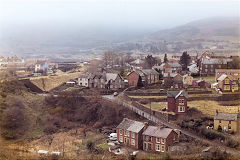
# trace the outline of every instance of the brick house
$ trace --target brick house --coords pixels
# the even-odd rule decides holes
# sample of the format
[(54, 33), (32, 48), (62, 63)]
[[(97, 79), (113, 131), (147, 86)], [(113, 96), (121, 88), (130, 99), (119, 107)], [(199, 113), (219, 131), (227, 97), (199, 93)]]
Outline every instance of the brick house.
[(145, 129), (146, 129), (147, 125), (147, 123), (140, 122), (125, 118), (124, 118), (122, 122), (117, 126), (117, 139), (119, 142), (124, 144), (130, 147), (137, 149), (142, 149), (143, 144), (142, 141), (142, 134)]
[(216, 81), (217, 81), (217, 80), (220, 76), (224, 74), (233, 76), (235, 78), (239, 80), (240, 80), (240, 69), (216, 69), (215, 77)]
[(127, 76), (127, 78), (129, 86), (132, 86), (145, 85), (157, 83), (159, 80), (159, 73), (156, 71), (152, 69), (143, 69), (141, 70), (137, 70), (130, 72)]
[(180, 90), (182, 91), (168, 91), (167, 94), (167, 111), (172, 112), (174, 112), (176, 114), (185, 114), (187, 111), (187, 101), (188, 95), (186, 91)]
[(180, 74), (176, 73), (164, 73), (163, 77), (164, 85), (164, 86), (168, 88), (172, 87), (177, 88), (183, 88), (183, 78)]
[(227, 68), (228, 61), (229, 62), (231, 62), (231, 59), (229, 58), (206, 58), (200, 63), (203, 63), (199, 66), (201, 66), (200, 70), (200, 74), (206, 76), (211, 75), (215, 75), (215, 70), (218, 69), (222, 69)]
[(218, 111), (214, 117), (214, 130), (218, 130), (218, 127), (221, 126), (222, 130), (227, 132), (231, 132), (240, 133), (240, 113), (218, 113)]
[(134, 87), (138, 86), (140, 78), (139, 74), (137, 72), (133, 71), (131, 72), (127, 75), (128, 85), (131, 86), (136, 86)]
[(224, 74), (222, 75), (217, 79), (218, 85), (218, 86), (221, 90), (223, 92), (232, 92), (239, 91), (239, 83), (237, 79), (231, 75), (228, 75)]
[(176, 142), (178, 141), (178, 134), (172, 129), (168, 128), (164, 128), (153, 126), (148, 126), (145, 131), (144, 131), (142, 135), (143, 135), (143, 150), (147, 151), (160, 152), (167, 152), (169, 147), (170, 146)]

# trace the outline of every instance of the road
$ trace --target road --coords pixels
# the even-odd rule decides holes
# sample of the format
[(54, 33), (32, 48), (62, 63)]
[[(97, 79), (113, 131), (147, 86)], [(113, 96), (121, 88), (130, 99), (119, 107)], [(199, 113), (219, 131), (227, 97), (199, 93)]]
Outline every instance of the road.
[(221, 150), (234, 155), (240, 155), (240, 151), (237, 150), (232, 148), (226, 147), (219, 143), (214, 142), (207, 139), (201, 137), (195, 134), (185, 130), (164, 120), (157, 117), (139, 109), (136, 107), (126, 102), (121, 99), (117, 98), (122, 95), (120, 94), (119, 96), (107, 95), (101, 96), (104, 98), (102, 99), (108, 100), (110, 101), (118, 104), (128, 108), (133, 111), (151, 121), (156, 123), (160, 123), (168, 127), (173, 129), (177, 129), (181, 131), (181, 133), (193, 138), (199, 140), (204, 143), (206, 143), (212, 146), (215, 146), (220, 147)]

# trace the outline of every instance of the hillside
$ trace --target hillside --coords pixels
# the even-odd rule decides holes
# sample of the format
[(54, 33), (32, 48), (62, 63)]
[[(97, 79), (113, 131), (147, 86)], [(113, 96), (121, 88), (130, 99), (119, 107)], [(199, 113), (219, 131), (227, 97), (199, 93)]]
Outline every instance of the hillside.
[(198, 39), (211, 39), (217, 36), (218, 37), (226, 37), (239, 38), (240, 32), (240, 21), (239, 17), (229, 17), (227, 18), (209, 18), (191, 22), (181, 26), (170, 29), (164, 30), (159, 31), (150, 35), (149, 38), (152, 39), (156, 39), (175, 40)]

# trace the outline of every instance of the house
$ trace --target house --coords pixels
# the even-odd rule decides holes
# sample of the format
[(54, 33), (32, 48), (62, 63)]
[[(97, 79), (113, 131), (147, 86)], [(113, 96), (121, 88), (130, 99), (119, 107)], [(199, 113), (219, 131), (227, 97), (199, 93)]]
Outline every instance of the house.
[(156, 70), (150, 69), (141, 69), (143, 70), (139, 70), (144, 74), (142, 75), (141, 73), (142, 77), (141, 75), (142, 81), (146, 84), (153, 84), (158, 82), (159, 80), (159, 74)]
[(145, 60), (137, 59), (131, 62), (130, 63), (131, 66), (135, 69), (142, 69), (145, 62), (143, 61)]
[(127, 77), (128, 83), (129, 86), (133, 86), (137, 87), (141, 82), (142, 84), (142, 81), (140, 75), (135, 71), (131, 71), (133, 72), (128, 73)]
[(78, 78), (78, 82), (77, 82), (79, 86), (88, 87), (89, 87), (89, 80), (91, 76), (91, 74), (86, 74), (88, 75), (82, 75)]
[(140, 122), (133, 120), (125, 118), (124, 118), (122, 122), (117, 126), (117, 139), (119, 142), (124, 144), (130, 147), (137, 149), (142, 149), (143, 144), (142, 141), (142, 134), (146, 127), (147, 127), (147, 123)]
[(130, 72), (127, 76), (127, 78), (129, 86), (138, 86), (152, 84), (157, 83), (159, 80), (159, 73), (156, 71), (152, 69), (143, 69), (141, 70), (137, 70)]
[(176, 73), (164, 73), (163, 76), (164, 86), (168, 88), (172, 87), (177, 88), (183, 88), (183, 78), (180, 74)]
[(46, 61), (37, 61), (37, 63), (35, 65), (35, 71), (36, 73), (41, 72), (47, 72), (48, 68), (48, 62)]
[(214, 117), (214, 128), (215, 130), (219, 130), (220, 127), (223, 131), (231, 132), (235, 132), (240, 133), (240, 113), (220, 113), (217, 111), (215, 116)]
[(178, 135), (173, 129), (167, 128), (163, 128), (156, 126), (148, 126), (142, 135), (143, 135), (143, 150), (147, 151), (160, 152), (167, 152), (169, 147), (170, 146), (176, 142), (178, 141)]
[(106, 88), (109, 89), (118, 89), (123, 88), (125, 87), (124, 80), (119, 74), (113, 73), (107, 73), (105, 74), (106, 80)]
[(215, 75), (215, 70), (218, 69), (222, 69), (227, 68), (227, 64), (233, 60), (229, 58), (204, 58), (201, 65), (202, 67), (200, 69), (200, 74), (203, 75), (207, 76), (210, 75)]
[[(173, 73), (173, 69), (172, 66), (171, 66), (167, 63), (163, 63), (156, 69), (159, 69), (161, 72), (161, 74), (168, 73)], [(154, 69), (156, 68), (155, 66)]]
[(239, 91), (239, 82), (236, 78), (231, 75), (222, 74), (217, 80), (218, 84), (218, 86), (221, 90), (223, 92), (232, 92)]
[(217, 80), (220, 76), (224, 74), (229, 75), (230, 75), (238, 80), (240, 80), (240, 69), (216, 69), (215, 77), (216, 81), (217, 81)]
[(169, 62), (167, 63), (171, 66), (172, 70), (172, 73), (180, 73), (182, 70), (182, 66), (177, 62), (171, 62), (173, 63)]
[(167, 94), (167, 111), (172, 112), (174, 112), (176, 114), (183, 114), (187, 112), (187, 105), (188, 93), (186, 91), (182, 90), (180, 91), (168, 91)]
[(185, 74), (187, 75), (182, 76), (183, 78), (183, 84), (186, 85), (191, 86), (193, 81), (193, 77), (189, 75)]

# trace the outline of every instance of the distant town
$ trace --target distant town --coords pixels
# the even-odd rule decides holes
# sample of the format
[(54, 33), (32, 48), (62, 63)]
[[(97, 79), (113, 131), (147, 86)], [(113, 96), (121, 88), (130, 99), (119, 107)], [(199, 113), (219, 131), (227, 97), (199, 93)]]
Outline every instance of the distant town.
[[(26, 152), (38, 157), (73, 158), (89, 158), (84, 156), (85, 151), (93, 156), (98, 154), (111, 159), (128, 157), (132, 159), (142, 157), (146, 158), (150, 155), (154, 155), (158, 158), (175, 158), (180, 157), (184, 159), (239, 159), (240, 135), (240, 57), (235, 55), (224, 56), (216, 54), (209, 49), (200, 53), (196, 53), (185, 51), (181, 54), (156, 56), (149, 54), (144, 56), (136, 54), (132, 55), (110, 51), (106, 51), (102, 55), (87, 61), (75, 62), (53, 62), (49, 59), (26, 59), (16, 56), (4, 57), (0, 55), (1, 94), (2, 112), (5, 106), (11, 106), (10, 99), (17, 95), (27, 100), (15, 103), (22, 106), (13, 111), (18, 113), (18, 109), (22, 107), (34, 118), (34, 122), (30, 121), (30, 117), (25, 119), (36, 135), (30, 139), (31, 143)], [(23, 128), (19, 128), (19, 133), (11, 128), (8, 116), (2, 119), (4, 132), (0, 134), (7, 139), (17, 139), (23, 136)], [(79, 151), (73, 152), (72, 146), (85, 148), (83, 153)], [(54, 139), (62, 143), (59, 143), (53, 144)], [(50, 136), (50, 141), (42, 138)], [(22, 152), (27, 149), (18, 149)], [(48, 112), (48, 117), (43, 115)], [(13, 120), (12, 125), (17, 125)], [(86, 117), (80, 119), (81, 115)], [(21, 153), (19, 157), (25, 156)], [(19, 111), (19, 116), (23, 113)], [(12, 116), (9, 110), (9, 116)]]

